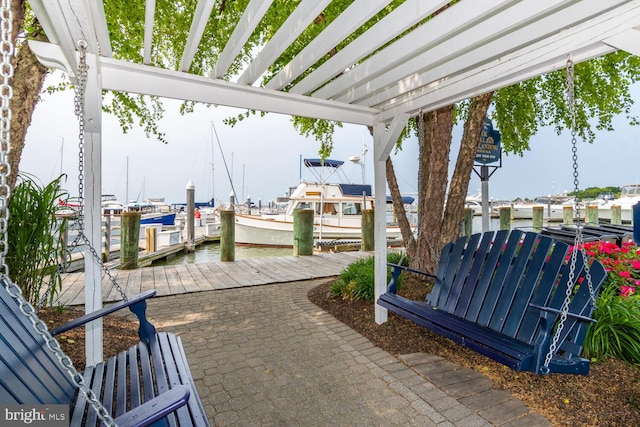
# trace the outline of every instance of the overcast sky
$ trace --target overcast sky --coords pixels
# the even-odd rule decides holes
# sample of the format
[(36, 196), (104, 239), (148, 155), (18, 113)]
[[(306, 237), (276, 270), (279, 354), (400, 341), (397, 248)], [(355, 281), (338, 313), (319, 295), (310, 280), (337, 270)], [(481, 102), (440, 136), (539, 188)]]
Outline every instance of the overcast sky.
[[(239, 199), (250, 196), (254, 202), (260, 198), (265, 203), (285, 193), (289, 186), (296, 186), (300, 179), (299, 157), (318, 157), (319, 142), (299, 136), (293, 128), (288, 116), (269, 114), (265, 117), (253, 117), (232, 128), (222, 123), (222, 119), (243, 111), (224, 107), (212, 108), (197, 106), (195, 113), (179, 116), (177, 101), (166, 100), (166, 115), (160, 126), (167, 134), (168, 145), (149, 139), (138, 128), (124, 135), (114, 118), (103, 114), (103, 194), (114, 194), (122, 201), (164, 196), (168, 203), (185, 202), (185, 187), (190, 179), (196, 185), (196, 201), (207, 201), (214, 193), (217, 200), (228, 200), (231, 188), (218, 142), (211, 131), (213, 122)], [(52, 95), (44, 94), (36, 109), (29, 129), (20, 167), (21, 171), (36, 175), (45, 183), (62, 173), (69, 175), (65, 187), (72, 196), (77, 195), (78, 125), (74, 113), (72, 91)], [(523, 156), (503, 156), (502, 167), (495, 172), (489, 182), (489, 198), (513, 200), (518, 197), (533, 197), (573, 189), (570, 134), (557, 136), (551, 129), (544, 129), (531, 140), (532, 150)], [(640, 182), (640, 171), (638, 167), (640, 128), (629, 126), (621, 116), (615, 123), (615, 131), (599, 133), (593, 145), (578, 141), (580, 187), (601, 186), (617, 186)], [(349, 157), (361, 154), (363, 143), (370, 149), (365, 158), (365, 172), (368, 183), (373, 183), (372, 138), (364, 126), (346, 125), (335, 134), (335, 148), (331, 158), (345, 161), (344, 169), (351, 182), (361, 183), (361, 166), (348, 162)], [(408, 194), (416, 192), (418, 142), (414, 139), (405, 142), (403, 152), (392, 155), (402, 192)], [(454, 142), (450, 164), (452, 169), (462, 131), (458, 128), (454, 133)], [(473, 174), (468, 194), (479, 192), (481, 185), (479, 179)], [(311, 179), (311, 175), (303, 170), (302, 179)]]

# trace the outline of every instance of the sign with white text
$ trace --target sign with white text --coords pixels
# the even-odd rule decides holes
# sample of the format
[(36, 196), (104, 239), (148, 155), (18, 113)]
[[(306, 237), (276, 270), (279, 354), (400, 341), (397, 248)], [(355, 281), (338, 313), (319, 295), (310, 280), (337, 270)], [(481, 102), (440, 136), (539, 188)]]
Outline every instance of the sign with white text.
[(493, 129), (493, 125), (490, 119), (485, 119), (478, 148), (475, 159), (476, 162), (484, 164), (496, 162), (500, 160), (501, 156), (501, 147), (500, 143), (501, 139), (500, 132)]

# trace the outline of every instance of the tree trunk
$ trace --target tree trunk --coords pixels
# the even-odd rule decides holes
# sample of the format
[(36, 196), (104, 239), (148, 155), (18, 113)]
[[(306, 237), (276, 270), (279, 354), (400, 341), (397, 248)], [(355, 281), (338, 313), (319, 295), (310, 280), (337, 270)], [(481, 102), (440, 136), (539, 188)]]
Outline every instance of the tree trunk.
[(448, 168), (452, 134), (454, 106), (451, 105), (429, 113), (418, 116), (418, 137), (420, 150), (418, 178), (419, 206), (419, 214), (418, 235), (416, 256), (410, 262), (412, 267), (430, 273), (435, 272), (435, 267), (437, 263), (440, 249), (440, 235), (443, 222), (443, 215), (448, 179)]
[(403, 241), (408, 259), (413, 259), (416, 253), (416, 243), (407, 217), (405, 208), (402, 202), (402, 196), (400, 192), (391, 158), (389, 157), (386, 161), (386, 177), (392, 200), (393, 208), (396, 215), (403, 239)]
[[(47, 68), (40, 64), (24, 39), (16, 45), (17, 41), (17, 33), (13, 41), (16, 48), (16, 55), (14, 59), (14, 76), (11, 83), (13, 90), (13, 97), (11, 101), (12, 116), (11, 123), (11, 150), (8, 160), (11, 168), (7, 183), (10, 189), (14, 187), (18, 176), (20, 159), (24, 147), (27, 130), (31, 122), (31, 118), (38, 102), (45, 78), (48, 72)], [(17, 28), (24, 28), (24, 1), (13, 0), (12, 4), (14, 32)], [(33, 25), (34, 30), (27, 38), (43, 41), (48, 41), (39, 23), (35, 21)]]
[(440, 248), (450, 241), (457, 239), (460, 234), (460, 225), (463, 219), (465, 202), (468, 187), (485, 117), (493, 95), (493, 91), (472, 99), (464, 129), (463, 135), (454, 173), (450, 185), (441, 232), (438, 240)]

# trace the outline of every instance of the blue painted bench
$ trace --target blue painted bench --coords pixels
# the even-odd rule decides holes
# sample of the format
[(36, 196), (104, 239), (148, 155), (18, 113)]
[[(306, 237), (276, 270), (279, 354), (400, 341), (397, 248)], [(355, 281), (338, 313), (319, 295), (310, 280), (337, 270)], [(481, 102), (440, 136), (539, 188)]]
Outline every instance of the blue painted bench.
[[(570, 267), (566, 261), (569, 248), (567, 244), (536, 233), (515, 230), (483, 233), (461, 238), (448, 244), (442, 250), (435, 276), (405, 267), (392, 264), (392, 275), (387, 291), (378, 298), (378, 304), (431, 330), (513, 369), (538, 373), (558, 373), (589, 374), (589, 361), (580, 357), (582, 347), (593, 309), (587, 282), (575, 287), (568, 309), (567, 317), (558, 339), (555, 351), (549, 352), (556, 325), (562, 311), (570, 276)], [(434, 277), (435, 283), (425, 301), (412, 301), (396, 294), (396, 282), (403, 271)], [(604, 268), (597, 260), (589, 267), (593, 289), (596, 296), (606, 276)], [(574, 278), (580, 280), (586, 276), (582, 256), (577, 256)], [(549, 354), (550, 360), (545, 368), (545, 361)]]
[[(139, 319), (140, 343), (101, 363), (86, 368), (83, 374), (84, 382), (88, 385), (118, 426), (168, 425), (173, 426), (209, 426), (208, 420), (194, 384), (180, 338), (170, 333), (157, 333), (153, 325), (146, 319), (146, 300), (154, 295), (156, 291), (149, 291), (131, 299), (114, 304), (75, 320), (66, 325), (51, 331), (51, 335), (56, 335), (123, 308), (128, 307)], [(5, 277), (0, 282), (0, 404), (69, 404), (70, 426), (92, 426), (100, 424), (97, 414), (56, 356), (47, 346), (46, 340), (35, 330), (29, 318), (21, 312), (18, 302), (11, 296), (5, 286)]]

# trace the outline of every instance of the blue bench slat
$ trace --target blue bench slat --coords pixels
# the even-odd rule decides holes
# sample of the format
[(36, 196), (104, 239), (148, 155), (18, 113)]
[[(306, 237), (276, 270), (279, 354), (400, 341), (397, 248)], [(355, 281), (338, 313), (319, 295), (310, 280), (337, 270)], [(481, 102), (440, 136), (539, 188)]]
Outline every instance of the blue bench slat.
[[(78, 393), (75, 404), (72, 406), (70, 423), (70, 427), (83, 427), (84, 414), (87, 406), (87, 400), (85, 395), (81, 393)], [(93, 375), (94, 366), (88, 366), (83, 373), (87, 386), (91, 386), (90, 380)]]
[(104, 389), (104, 397), (102, 401), (107, 411), (111, 414), (115, 414), (114, 407), (114, 396), (116, 387), (117, 367), (117, 355), (109, 358), (106, 362), (106, 369)]
[[(513, 305), (514, 299), (519, 287), (512, 284), (521, 284), (526, 272), (530, 272), (526, 268), (531, 258), (537, 243), (537, 234), (531, 233), (526, 233), (514, 257), (506, 279), (502, 282), (502, 286), (493, 312), (488, 323), (488, 327), (494, 330), (502, 332), (508, 314), (510, 309)], [(535, 262), (535, 258), (539, 256), (536, 252), (532, 261)], [(541, 256), (546, 259), (546, 252)], [(522, 318), (516, 319), (519, 323)]]
[(443, 307), (447, 299), (457, 272), (457, 266), (460, 258), (465, 247), (465, 241), (459, 239), (459, 240), (451, 244), (443, 255), (446, 257), (442, 264), (444, 271), (439, 271), (439, 277), (436, 278), (441, 284), (436, 292), (432, 297), (430, 301), (433, 306)]
[[(517, 291), (512, 304), (505, 319), (504, 324), (501, 328), (502, 333), (508, 336), (516, 338), (518, 332), (525, 321), (526, 313), (529, 308), (528, 303), (531, 299), (541, 277), (544, 265), (548, 258), (552, 242), (550, 239), (542, 239), (536, 241), (535, 255), (527, 266), (527, 271), (520, 287)], [(539, 321), (539, 316), (534, 319), (528, 319), (536, 323)], [(531, 339), (523, 341), (531, 343)]]
[[(75, 388), (68, 377), (64, 377), (59, 364), (52, 359), (54, 355), (40, 346), (44, 341), (38, 342), (37, 337), (32, 337), (22, 323), (14, 323), (10, 326), (3, 318), (0, 324), (2, 339), (0, 343), (0, 358), (4, 361), (0, 371), (0, 379), (11, 383), (7, 386), (13, 390), (14, 398), (25, 403), (42, 403), (48, 401), (54, 403), (63, 403), (69, 400), (75, 393)], [(0, 307), (3, 312), (10, 316), (8, 306)]]
[(491, 281), (494, 275), (497, 264), (500, 258), (502, 248), (507, 239), (508, 235), (507, 231), (501, 230), (495, 234), (494, 241), (487, 257), (479, 279), (475, 286), (469, 288), (474, 291), (469, 297), (469, 307), (464, 317), (467, 321), (475, 322), (479, 314)]
[[(127, 353), (128, 357), (126, 361), (129, 373), (128, 384), (129, 401), (132, 407), (140, 406), (143, 400), (142, 396), (142, 386), (140, 380), (141, 376), (138, 362), (137, 364), (138, 352), (138, 347), (136, 346), (129, 349)], [(122, 394), (125, 400), (127, 399), (127, 390), (126, 388), (122, 390)], [(126, 382), (123, 386), (127, 385)]]
[[(541, 278), (536, 288), (535, 292), (532, 296), (530, 302), (540, 306), (547, 306), (550, 297), (552, 293), (556, 288), (555, 282), (562, 269), (566, 255), (569, 249), (568, 245), (564, 243), (555, 241), (550, 256), (544, 267)], [(533, 342), (540, 320), (540, 313), (527, 307), (521, 326), (516, 336), (517, 339), (527, 342)], [(550, 239), (544, 239), (543, 240), (550, 241)]]
[[(176, 366), (181, 379), (185, 383), (193, 384), (194, 381), (188, 364), (186, 363), (187, 359), (180, 337), (173, 335), (169, 336), (169, 337), (173, 351), (176, 352), (175, 357), (181, 362), (176, 364)], [(201, 425), (206, 418), (206, 414), (204, 408), (195, 388), (188, 401), (188, 406), (190, 413), (192, 419), (196, 425)]]
[(492, 279), (489, 286), (483, 301), (477, 318), (475, 322), (483, 326), (488, 326), (497, 303), (502, 289), (511, 269), (513, 258), (520, 245), (521, 237), (523, 233), (516, 230), (510, 234), (506, 244), (502, 251)]
[[(482, 234), (482, 239), (477, 249), (477, 253), (474, 257), (473, 264), (470, 270), (467, 280), (467, 285), (462, 288), (455, 310), (448, 310), (449, 312), (453, 312), (456, 316), (464, 318), (466, 316), (474, 289), (479, 279), (490, 248), (493, 241), (494, 234), (490, 232)], [(470, 284), (474, 284), (471, 287)]]
[[(433, 289), (424, 302), (412, 301), (395, 295), (394, 281), (388, 285), (388, 291), (379, 298), (378, 304), (415, 322), (514, 369), (542, 373), (543, 362), (547, 355), (556, 322), (566, 296), (569, 270), (565, 259), (569, 245), (535, 233), (516, 230), (511, 232), (503, 231), (458, 239), (443, 248)], [(558, 345), (549, 365), (551, 372), (585, 374), (589, 372), (589, 361), (580, 357), (582, 346), (593, 310), (587, 285), (583, 283), (573, 295), (565, 325), (558, 337)], [(607, 274), (599, 262), (594, 261), (591, 274), (596, 294)], [(576, 266), (576, 279), (584, 274), (582, 258), (579, 254)], [(415, 271), (394, 265), (392, 277), (397, 278), (401, 270)]]
[[(127, 375), (128, 369), (126, 369), (127, 365), (127, 358), (128, 352), (121, 352), (116, 357), (117, 365), (120, 369), (117, 370), (117, 375), (115, 396), (115, 416), (118, 417), (124, 414), (127, 409), (127, 382)], [(132, 406), (134, 407), (139, 406), (139, 399), (134, 402), (132, 397)], [(135, 385), (132, 385), (129, 381), (129, 389), (135, 388)], [(129, 397), (133, 396), (132, 392)]]
[[(177, 420), (184, 426), (209, 426), (208, 421), (190, 373), (181, 341), (172, 334), (156, 333), (155, 328), (146, 319), (146, 300), (152, 293), (148, 293), (143, 299), (137, 298), (130, 308), (140, 319), (140, 334), (142, 342), (106, 361), (86, 368), (83, 376), (85, 381), (112, 416), (128, 426), (136, 425), (142, 421), (153, 421), (155, 425), (178, 425)], [(45, 345), (43, 338), (35, 331), (30, 322), (20, 311), (15, 300), (7, 292), (4, 283), (0, 283), (0, 404), (19, 403), (70, 404), (70, 426), (88, 426), (101, 424), (97, 415), (83, 394), (78, 392), (68, 373)], [(163, 342), (162, 348), (149, 353), (147, 341)], [(187, 404), (197, 410), (187, 409)]]
[[(164, 365), (167, 381), (172, 387), (175, 385), (186, 382), (191, 384), (192, 380), (184, 378), (180, 378), (178, 371), (178, 365), (182, 365), (183, 360), (180, 354), (174, 354), (177, 350), (177, 341), (170, 340), (170, 336), (160, 336), (158, 342), (159, 346), (162, 352), (163, 358), (172, 362)], [(182, 407), (175, 412), (175, 416), (179, 424), (184, 424), (186, 421), (191, 419), (188, 405)]]
[(471, 235), (463, 252), (461, 261), (459, 261), (457, 270), (445, 303), (444, 304), (443, 309), (448, 312), (454, 312), (459, 300), (460, 294), (464, 284), (468, 279), (470, 269), (475, 256), (478, 243), (480, 240), (480, 235)]
[[(98, 363), (93, 371), (93, 376), (91, 379), (91, 388), (96, 397), (101, 401), (103, 401), (102, 391), (105, 372), (104, 363)], [(83, 425), (91, 426), (95, 425), (98, 419), (96, 412), (92, 410), (88, 410), (86, 414), (86, 423)]]

